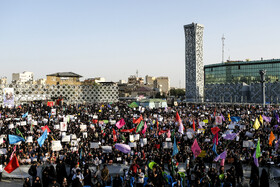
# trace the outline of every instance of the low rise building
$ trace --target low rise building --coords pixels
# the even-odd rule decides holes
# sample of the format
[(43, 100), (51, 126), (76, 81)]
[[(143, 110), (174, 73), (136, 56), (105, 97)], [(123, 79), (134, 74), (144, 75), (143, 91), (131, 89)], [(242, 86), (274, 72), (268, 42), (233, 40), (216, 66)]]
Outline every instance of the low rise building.
[(34, 76), (33, 72), (29, 72), (25, 71), (22, 73), (13, 73), (12, 76), (12, 82), (18, 84), (20, 84), (30, 82), (32, 83), (33, 82), (33, 78)]
[(79, 80), (82, 76), (72, 72), (60, 72), (56, 73), (47, 75), (46, 85), (80, 85), (83, 83)]

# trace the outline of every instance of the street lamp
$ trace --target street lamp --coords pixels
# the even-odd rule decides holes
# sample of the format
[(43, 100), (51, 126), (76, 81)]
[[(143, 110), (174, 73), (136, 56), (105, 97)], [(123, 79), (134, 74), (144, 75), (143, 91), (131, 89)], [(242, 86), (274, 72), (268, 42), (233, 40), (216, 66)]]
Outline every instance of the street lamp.
[(262, 101), (264, 108), (265, 106), (265, 78), (266, 70), (259, 70), (259, 73), (261, 77), (261, 81), (259, 82), (261, 82), (262, 90)]

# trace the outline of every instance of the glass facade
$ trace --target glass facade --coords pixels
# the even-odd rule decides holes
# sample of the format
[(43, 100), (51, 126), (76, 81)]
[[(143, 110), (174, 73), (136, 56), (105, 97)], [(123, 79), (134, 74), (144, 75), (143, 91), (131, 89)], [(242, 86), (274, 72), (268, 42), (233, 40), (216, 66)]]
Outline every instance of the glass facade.
[(250, 61), (229, 61), (224, 63), (208, 65), (204, 65), (204, 70), (205, 84), (214, 84), (237, 83), (241, 83), (243, 82), (247, 84), (258, 82), (260, 81), (260, 77), (259, 70), (266, 69), (266, 81), (273, 82), (278, 81), (280, 77), (280, 59), (274, 59), (272, 60)]

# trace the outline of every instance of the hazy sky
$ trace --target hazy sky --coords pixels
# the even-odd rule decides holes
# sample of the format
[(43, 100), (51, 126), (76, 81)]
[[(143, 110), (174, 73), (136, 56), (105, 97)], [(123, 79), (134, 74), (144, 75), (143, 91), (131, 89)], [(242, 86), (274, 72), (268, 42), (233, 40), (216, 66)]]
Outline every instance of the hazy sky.
[(265, 59), (280, 58), (280, 10), (280, 1), (260, 0), (174, 0), (78, 0), (16, 0), (0, 0), (0, 76), (7, 76), (10, 81), (13, 72), (31, 71), (35, 73), (35, 78), (45, 78), (46, 74), (64, 71), (72, 71), (81, 75), (85, 78), (101, 76), (105, 77), (107, 81), (127, 80), (128, 76), (135, 74), (137, 69), (140, 76), (150, 75), (157, 76), (169, 76), (172, 86), (178, 86), (181, 80), (181, 87), (185, 87), (184, 42), (184, 34), (183, 25), (196, 22), (204, 25), (204, 64), (209, 64), (221, 62), (221, 36), (225, 34), (225, 59), (238, 60), (253, 59)]

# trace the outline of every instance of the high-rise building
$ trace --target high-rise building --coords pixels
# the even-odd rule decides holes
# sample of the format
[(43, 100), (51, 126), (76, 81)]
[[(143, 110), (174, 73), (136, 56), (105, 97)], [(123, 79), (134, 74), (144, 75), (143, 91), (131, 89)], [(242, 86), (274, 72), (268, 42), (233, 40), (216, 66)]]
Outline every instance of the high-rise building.
[(187, 25), (184, 26), (185, 36), (185, 55), (186, 77), (186, 97), (188, 101), (202, 101), (204, 96), (204, 77), (203, 54), (203, 34), (204, 26), (200, 24), (194, 23)]

